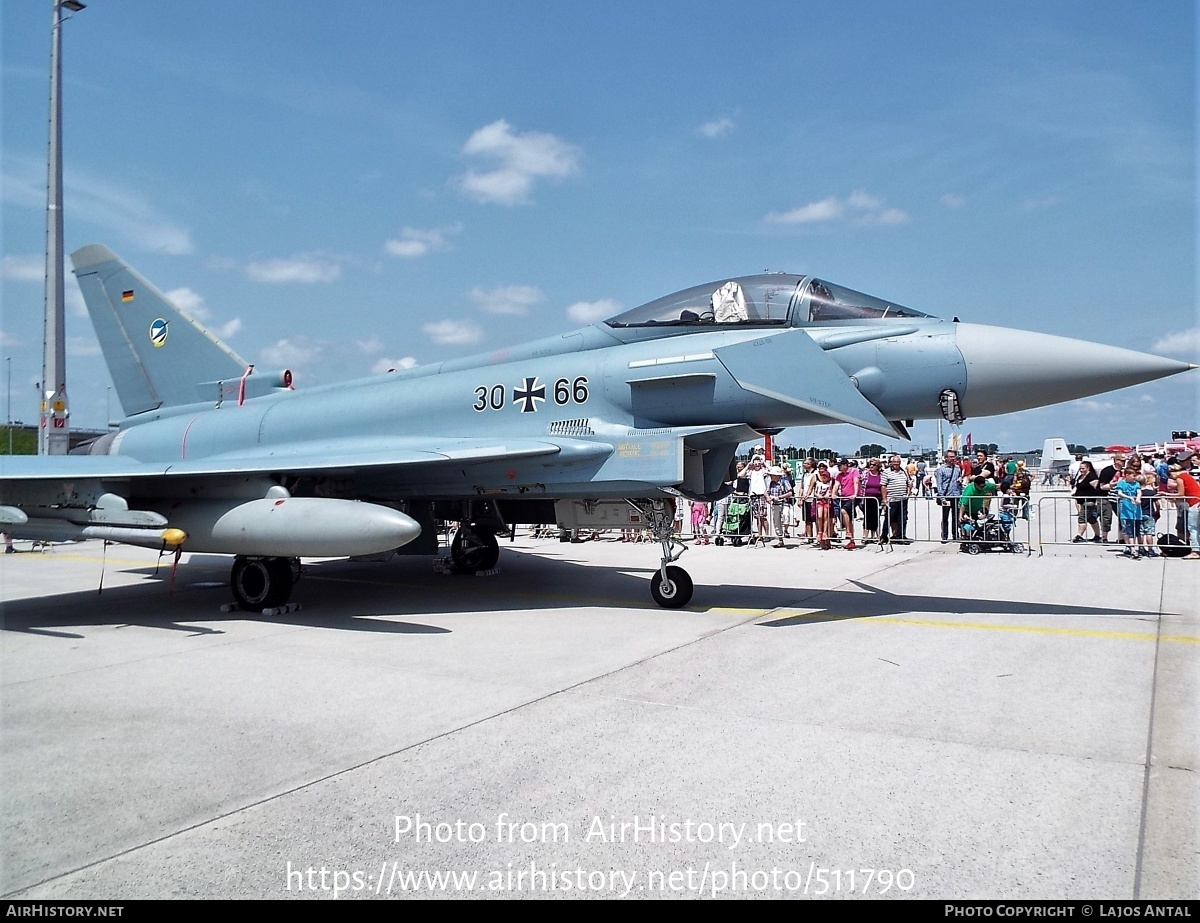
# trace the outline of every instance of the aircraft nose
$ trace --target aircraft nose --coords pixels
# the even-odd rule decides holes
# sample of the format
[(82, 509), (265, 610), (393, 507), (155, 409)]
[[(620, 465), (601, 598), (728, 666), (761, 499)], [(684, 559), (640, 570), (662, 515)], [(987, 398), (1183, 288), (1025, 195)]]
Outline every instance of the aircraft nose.
[(958, 323), (956, 333), (956, 344), (963, 357), (966, 368), (966, 393), (962, 399), (962, 408), (967, 417), (1006, 413), (1080, 398), (1162, 378), (1198, 367), (1188, 363), (1107, 345), (1058, 336), (985, 325)]

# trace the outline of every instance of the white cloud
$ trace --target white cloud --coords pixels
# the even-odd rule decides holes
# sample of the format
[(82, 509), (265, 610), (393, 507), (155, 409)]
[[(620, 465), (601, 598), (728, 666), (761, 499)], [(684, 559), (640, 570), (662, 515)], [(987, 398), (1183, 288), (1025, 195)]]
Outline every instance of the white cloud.
[(471, 289), (467, 296), (478, 308), (487, 313), (509, 315), (527, 315), (531, 307), (544, 301), (546, 296), (535, 286), (513, 285), (511, 286), (499, 286), (488, 291), (476, 287)]
[(13, 347), (21, 345), (19, 340), (7, 332), (0, 330), (0, 347)]
[(409, 259), (422, 257), (431, 252), (449, 249), (448, 235), (458, 233), (463, 227), (459, 224), (443, 228), (422, 229), (407, 227), (402, 229), (398, 238), (388, 240), (385, 244), (385, 251), (391, 255)]
[(464, 145), (463, 154), (499, 161), (495, 170), (480, 172), (472, 169), (457, 181), (462, 192), (478, 202), (508, 205), (527, 204), (535, 179), (562, 179), (578, 173), (582, 152), (580, 148), (552, 134), (539, 132), (515, 133), (507, 122), (501, 119), (475, 131)]
[(1075, 405), (1086, 411), (1094, 413), (1107, 413), (1118, 409), (1119, 405), (1113, 402), (1089, 400), (1074, 401)]
[(945, 207), (956, 210), (965, 206), (967, 199), (960, 195), (952, 193), (947, 193), (941, 197), (940, 201)]
[(425, 324), (422, 329), (433, 341), (440, 344), (457, 345), (469, 344), (477, 342), (482, 338), (483, 332), (479, 327), (468, 321), (445, 320), (433, 323)]
[(841, 217), (845, 209), (836, 197), (831, 196), (826, 199), (783, 212), (773, 212), (767, 215), (765, 220), (770, 223), (787, 224), (798, 224), (833, 220)]
[(251, 280), (269, 284), (297, 283), (301, 284), (330, 283), (338, 279), (341, 274), (341, 268), (339, 264), (325, 257), (312, 254), (299, 254), (293, 257), (285, 259), (275, 259), (250, 263), (246, 268), (246, 273)]
[(224, 324), (214, 328), (210, 328), (212, 333), (219, 339), (229, 339), (236, 335), (242, 328), (242, 321), (238, 318), (234, 318)]
[(1042, 198), (1033, 198), (1024, 200), (1021, 204), (1021, 208), (1026, 211), (1041, 210), (1051, 208), (1059, 204), (1061, 200), (1056, 195)]
[(864, 216), (863, 220), (867, 223), (875, 223), (885, 225), (895, 225), (909, 222), (909, 216), (905, 211), (895, 208), (886, 208), (875, 214)]
[(590, 324), (618, 314), (621, 309), (620, 303), (613, 299), (601, 299), (593, 302), (579, 301), (567, 307), (566, 312), (569, 319), (580, 324)]
[(728, 117), (721, 118), (703, 123), (698, 129), (701, 134), (709, 138), (719, 138), (729, 133), (734, 128), (734, 122)]
[(229, 339), (238, 333), (242, 327), (242, 321), (238, 318), (234, 318), (222, 324), (216, 326), (212, 326), (212, 314), (205, 304), (202, 296), (188, 287), (181, 287), (164, 293), (168, 300), (184, 312), (204, 324), (211, 333), (219, 339)]
[(1151, 348), (1154, 352), (1176, 355), (1194, 356), (1200, 353), (1200, 327), (1194, 327), (1189, 329), (1169, 333), (1156, 341)]
[(398, 359), (381, 358), (372, 366), (372, 373), (377, 374), (384, 374), (394, 370), (401, 370), (414, 368), (419, 364), (414, 357), (408, 356)]
[(209, 319), (211, 315), (204, 303), (203, 297), (190, 288), (183, 287), (164, 292), (169, 301), (182, 310), (198, 320), (204, 321)]
[(856, 190), (849, 197), (847, 201), (850, 206), (856, 209), (862, 210), (877, 211), (883, 208), (883, 201), (877, 197), (871, 195), (864, 190)]
[[(189, 231), (164, 217), (141, 196), (116, 184), (69, 168), (64, 175), (64, 203), (72, 222), (84, 222), (118, 235), (140, 249), (176, 255), (192, 253), (194, 248)], [(19, 158), (9, 158), (10, 170), (6, 170), (0, 182), (5, 203), (44, 211), (46, 205), (45, 162)]]
[(11, 254), (3, 256), (0, 266), (0, 274), (4, 279), (12, 281), (45, 282), (45, 256), (37, 254)]
[(298, 337), (294, 339), (284, 338), (279, 340), (273, 345), (262, 350), (260, 356), (260, 364), (270, 367), (283, 368), (309, 364), (321, 356), (324, 347), (320, 342), (304, 337)]
[(372, 355), (382, 352), (384, 345), (383, 341), (376, 335), (373, 334), (368, 340), (357, 340), (356, 345), (361, 352), (366, 355)]
[(803, 224), (830, 221), (845, 220), (848, 224), (869, 225), (894, 225), (906, 223), (910, 220), (909, 215), (901, 209), (887, 207), (883, 199), (860, 189), (853, 192), (844, 202), (834, 195), (784, 212), (771, 212), (763, 220), (773, 224)]

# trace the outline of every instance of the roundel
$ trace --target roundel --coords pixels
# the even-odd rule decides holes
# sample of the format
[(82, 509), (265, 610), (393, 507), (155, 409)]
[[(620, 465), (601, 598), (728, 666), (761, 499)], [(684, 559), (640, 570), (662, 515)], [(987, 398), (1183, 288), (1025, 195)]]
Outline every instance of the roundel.
[(168, 323), (165, 319), (157, 318), (151, 324), (149, 330), (149, 337), (151, 342), (155, 348), (162, 347), (166, 342), (168, 330)]

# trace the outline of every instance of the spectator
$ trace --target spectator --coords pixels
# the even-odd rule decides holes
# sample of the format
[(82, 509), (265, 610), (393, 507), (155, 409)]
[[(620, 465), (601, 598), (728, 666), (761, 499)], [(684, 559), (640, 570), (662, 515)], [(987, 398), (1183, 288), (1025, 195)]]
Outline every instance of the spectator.
[(883, 492), (887, 502), (890, 537), (890, 542), (906, 544), (910, 541), (907, 536), (908, 497), (912, 492), (912, 480), (907, 471), (902, 467), (900, 455), (892, 455), (889, 460), (889, 466), (881, 474)]
[(778, 466), (774, 466), (769, 469), (770, 482), (767, 488), (767, 498), (770, 509), (770, 516), (775, 539), (774, 548), (785, 548), (783, 533), (783, 513), (785, 505), (791, 504), (794, 498), (792, 481), (785, 474), (784, 470)]
[(838, 497), (834, 504), (835, 518), (839, 516), (846, 536), (845, 550), (854, 550), (856, 546), (854, 540), (854, 520), (860, 496), (860, 473), (857, 465), (851, 465), (848, 459), (842, 457), (838, 462)]
[(961, 471), (956, 450), (946, 450), (943, 462), (934, 472), (934, 483), (936, 496), (941, 507), (941, 543), (959, 539), (958, 517), (957, 513), (958, 499), (962, 494)]
[(885, 542), (888, 536), (886, 514), (882, 515), (884, 508), (881, 467), (881, 459), (873, 458), (868, 461), (866, 471), (860, 476), (860, 489), (863, 502), (864, 514), (863, 539), (864, 544), (872, 543), (876, 541)]
[(1100, 543), (1101, 539), (1099, 528), (1099, 505), (1103, 495), (1099, 486), (1100, 482), (1091, 462), (1087, 460), (1081, 460), (1077, 472), (1072, 481), (1073, 495), (1076, 499), (1078, 530), (1073, 542), (1085, 542), (1087, 526), (1091, 525), (1095, 534), (1091, 541)]
[(1118, 498), (1119, 534), (1126, 547), (1124, 552), (1125, 556), (1135, 559), (1140, 557), (1139, 543), (1140, 539), (1140, 521), (1142, 517), (1142, 486), (1139, 480), (1139, 469), (1130, 465), (1114, 483), (1113, 490)]
[(825, 462), (821, 462), (817, 469), (817, 474), (812, 483), (810, 493), (816, 510), (817, 520), (818, 545), (823, 550), (831, 549), (832, 521), (832, 501), (836, 497), (837, 483), (831, 476)]
[(1099, 485), (1100, 495), (1108, 498), (1099, 504), (1100, 524), (1100, 539), (1101, 543), (1107, 543), (1112, 526), (1117, 498), (1114, 493), (1115, 485), (1120, 478), (1125, 466), (1125, 455), (1114, 453), (1112, 463), (1099, 470)]
[(736, 477), (748, 479), (751, 508), (752, 528), (751, 546), (756, 535), (761, 544), (765, 544), (769, 529), (768, 521), (769, 511), (766, 493), (768, 480), (767, 468), (763, 454), (754, 454), (749, 462), (741, 466)]
[(1188, 471), (1184, 471), (1178, 462), (1169, 469), (1173, 475), (1168, 485), (1171, 491), (1182, 496), (1181, 503), (1186, 504), (1186, 532), (1191, 550), (1182, 560), (1193, 560), (1200, 559), (1200, 482)]

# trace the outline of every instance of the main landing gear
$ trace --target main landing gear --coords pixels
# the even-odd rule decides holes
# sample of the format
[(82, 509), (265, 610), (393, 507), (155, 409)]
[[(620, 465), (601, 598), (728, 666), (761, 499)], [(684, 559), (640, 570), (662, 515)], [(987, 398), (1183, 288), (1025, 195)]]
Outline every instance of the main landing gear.
[(238, 555), (235, 559), (231, 572), (231, 588), (238, 607), (244, 610), (260, 612), (266, 609), (283, 606), (288, 601), (299, 570), (299, 559), (280, 557), (251, 557)]
[(453, 565), (458, 572), (468, 573), (490, 570), (496, 566), (499, 556), (499, 545), (494, 533), (463, 523), (459, 527), (451, 544), (450, 552)]
[(675, 510), (673, 501), (661, 500), (627, 501), (644, 515), (655, 540), (662, 546), (662, 556), (658, 572), (651, 577), (650, 591), (654, 601), (660, 606), (666, 608), (680, 608), (687, 605), (693, 594), (693, 582), (686, 570), (673, 564), (688, 548), (674, 537), (674, 526)]

